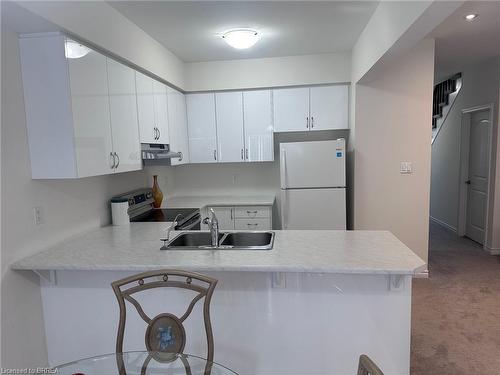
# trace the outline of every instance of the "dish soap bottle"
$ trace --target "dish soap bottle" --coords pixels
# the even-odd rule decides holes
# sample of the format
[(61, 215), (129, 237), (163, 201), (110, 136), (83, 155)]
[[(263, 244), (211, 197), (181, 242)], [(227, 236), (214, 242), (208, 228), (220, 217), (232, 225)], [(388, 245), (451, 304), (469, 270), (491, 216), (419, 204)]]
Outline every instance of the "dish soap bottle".
[(153, 207), (156, 208), (160, 208), (163, 200), (163, 194), (158, 184), (158, 176), (154, 174), (153, 179), (153, 184), (152, 189), (154, 202), (153, 203)]

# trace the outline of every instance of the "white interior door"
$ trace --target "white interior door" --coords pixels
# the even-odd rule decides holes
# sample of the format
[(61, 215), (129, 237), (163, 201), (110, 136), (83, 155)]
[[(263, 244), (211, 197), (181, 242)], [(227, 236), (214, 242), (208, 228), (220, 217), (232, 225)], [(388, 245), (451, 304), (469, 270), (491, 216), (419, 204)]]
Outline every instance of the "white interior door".
[(218, 162), (243, 162), (245, 159), (245, 150), (243, 128), (243, 100), (242, 92), (224, 92), (215, 94), (216, 106), (217, 141), (218, 147)]
[(190, 158), (190, 163), (212, 163), (217, 162), (216, 129), (215, 108), (215, 98), (213, 93), (202, 93), (198, 94), (192, 94), (186, 95), (187, 114)]
[(490, 119), (490, 109), (472, 113), (470, 123), (469, 173), (469, 177), (466, 182), (468, 185), (467, 214), (466, 223), (466, 236), (483, 245), (485, 238), (488, 185), (489, 158), (490, 152), (490, 130), (491, 124)]
[(272, 121), (271, 94), (270, 90), (243, 91), (243, 106), (244, 120), (245, 142), (245, 157), (246, 161), (274, 161), (273, 125)]
[(168, 118), (167, 99), (167, 86), (164, 84), (153, 79), (153, 95), (154, 109), (155, 123), (157, 134), (157, 143), (164, 144), (170, 143), (169, 134)]
[(77, 59), (68, 59), (73, 117), (75, 143), (78, 177), (83, 177), (114, 173), (112, 158), (112, 142), (107, 74), (106, 57), (95, 51), (91, 51), (86, 55)]
[(273, 90), (274, 122), (274, 129), (276, 132), (299, 131), (305, 131), (309, 130), (309, 88), (288, 88), (284, 89), (277, 89)]
[(169, 134), (171, 151), (176, 152), (182, 152), (182, 159), (175, 158), (171, 159), (171, 165), (177, 165), (189, 163), (189, 155), (188, 136), (185, 95), (175, 89), (168, 88), (167, 93)]
[(348, 117), (349, 85), (335, 85), (333, 86), (319, 86), (310, 88), (310, 130), (348, 129)]
[(136, 93), (135, 74), (134, 70), (120, 63), (108, 58), (108, 76), (110, 108), (111, 123), (113, 142), (113, 151), (117, 160), (116, 161), (115, 170), (118, 172), (123, 172), (143, 169), (140, 148), (140, 142), (136, 101)]
[(307, 230), (326, 229), (346, 230), (346, 199), (345, 188), (337, 188), (335, 189), (299, 189), (281, 190), (281, 208), (282, 228), (286, 229)]
[(140, 135), (140, 139), (142, 143), (157, 143), (157, 133), (155, 127), (155, 114), (153, 94), (153, 79), (139, 72), (135, 72), (136, 76), (137, 107), (138, 111), (138, 116)]

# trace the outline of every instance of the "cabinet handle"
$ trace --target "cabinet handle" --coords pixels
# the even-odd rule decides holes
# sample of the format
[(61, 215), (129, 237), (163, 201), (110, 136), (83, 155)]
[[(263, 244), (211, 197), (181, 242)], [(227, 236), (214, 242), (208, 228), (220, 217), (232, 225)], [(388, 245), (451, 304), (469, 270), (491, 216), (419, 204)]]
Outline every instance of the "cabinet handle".
[(116, 162), (116, 160), (113, 154), (113, 152), (110, 152), (110, 165), (111, 163), (110, 169), (114, 169)]
[(306, 128), (309, 129), (309, 117), (306, 117)]
[(217, 150), (214, 150), (214, 160), (217, 160)]
[(119, 167), (120, 163), (120, 159), (117, 153), (115, 151), (114, 155), (116, 156), (117, 160), (118, 160), (116, 165), (115, 168), (116, 169)]
[(258, 226), (258, 223), (247, 223), (247, 226)]
[(314, 118), (315, 117), (311, 116), (311, 128), (314, 128)]
[(183, 160), (183, 153), (181, 152), (179, 152), (179, 159), (178, 157), (179, 161), (181, 161)]
[(156, 138), (157, 134), (156, 131), (156, 127), (153, 127), (153, 136), (154, 140), (158, 139)]
[(247, 212), (246, 210), (247, 214), (256, 214), (259, 212), (255, 210), (256, 211), (251, 211), (247, 210)]
[(245, 150), (245, 157), (247, 161), (249, 158), (248, 149), (247, 147)]
[(233, 210), (231, 207), (230, 212), (230, 219), (233, 220)]
[(158, 136), (157, 140), (158, 138), (158, 141), (161, 137), (161, 132), (159, 128), (157, 128)]
[(241, 159), (244, 160), (244, 150), (242, 147), (241, 152)]

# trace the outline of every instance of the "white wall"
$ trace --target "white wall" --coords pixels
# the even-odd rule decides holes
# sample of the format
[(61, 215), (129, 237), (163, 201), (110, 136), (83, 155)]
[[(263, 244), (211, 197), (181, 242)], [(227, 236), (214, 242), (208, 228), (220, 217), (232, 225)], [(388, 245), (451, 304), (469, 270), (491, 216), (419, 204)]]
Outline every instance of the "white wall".
[(186, 63), (186, 91), (237, 89), (315, 84), (328, 83), (338, 83), (349, 82), (351, 69), (350, 52), (339, 53), (282, 57), (221, 61)]
[[(16, 260), (39, 251), (63, 239), (85, 230), (110, 223), (108, 201), (111, 196), (147, 184), (146, 175), (143, 171), (139, 172), (69, 181), (65, 180), (32, 180), (27, 143), (25, 117), (17, 34), (3, 28), (2, 35), (1, 74), (2, 78), (1, 149), (1, 159), (2, 189), (1, 193), (2, 215), (1, 261), (2, 265), (1, 299), (2, 313), (1, 320), (2, 336), (2, 366), (18, 368), (42, 366), (47, 363), (39, 286), (38, 278), (30, 272), (22, 273), (9, 270), (9, 264)], [(34, 226), (33, 209), (36, 205), (41, 207), (44, 223), (39, 226)]]
[(385, 65), (393, 60), (407, 53), (461, 5), (464, 1), (381, 1), (353, 48), (352, 55), (352, 83), (357, 82), (362, 79), (369, 80), (375, 77), (385, 69)]
[[(354, 191), (354, 229), (380, 229), (389, 230), (425, 261), (427, 262), (430, 171), (430, 147), (431, 127), (429, 123), (431, 116), (434, 67), (434, 40), (426, 39), (421, 42), (408, 53), (387, 65), (384, 71), (368, 84), (358, 84), (356, 88), (356, 107), (355, 164), (354, 175), (356, 187)], [(413, 165), (413, 174), (399, 174), (399, 161), (411, 161)]]
[[(431, 208), (430, 213), (432, 217), (444, 223), (448, 226), (456, 230), (458, 225), (459, 179), (460, 173), (460, 151), (461, 113), (462, 109), (493, 103), (498, 103), (498, 88), (500, 80), (500, 57), (495, 58), (461, 69), (463, 82), (462, 87), (455, 101), (432, 146)], [(489, 222), (491, 226), (494, 200), (491, 201)], [(498, 133), (497, 121), (493, 123), (493, 135)], [(492, 246), (491, 239), (494, 231), (490, 231), (490, 236), (487, 240), (487, 246)], [(496, 136), (493, 141), (496, 150)], [(495, 168), (494, 158), (491, 167)], [(451, 75), (459, 71), (449, 73)], [(500, 186), (498, 192), (500, 193)]]
[(17, 3), (21, 6), (85, 40), (90, 42), (135, 65), (150, 72), (175, 86), (180, 88), (184, 88), (184, 63), (162, 45), (116, 10), (103, 1), (30, 1)]

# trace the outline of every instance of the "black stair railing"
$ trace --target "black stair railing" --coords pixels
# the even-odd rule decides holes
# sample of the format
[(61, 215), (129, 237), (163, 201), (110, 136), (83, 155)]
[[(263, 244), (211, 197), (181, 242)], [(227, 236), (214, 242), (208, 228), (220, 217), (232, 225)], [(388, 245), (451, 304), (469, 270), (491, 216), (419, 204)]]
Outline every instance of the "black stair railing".
[(451, 77), (435, 85), (433, 93), (433, 104), (432, 123), (432, 127), (434, 130), (437, 126), (437, 120), (443, 116), (443, 108), (449, 104), (449, 95), (457, 90), (457, 82), (461, 77), (461, 73), (457, 73)]

